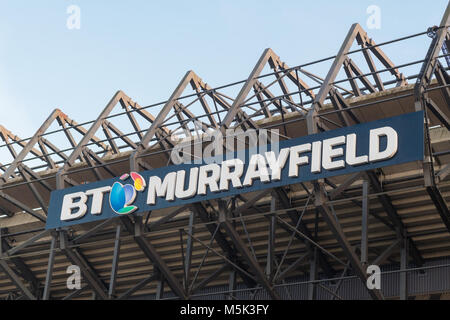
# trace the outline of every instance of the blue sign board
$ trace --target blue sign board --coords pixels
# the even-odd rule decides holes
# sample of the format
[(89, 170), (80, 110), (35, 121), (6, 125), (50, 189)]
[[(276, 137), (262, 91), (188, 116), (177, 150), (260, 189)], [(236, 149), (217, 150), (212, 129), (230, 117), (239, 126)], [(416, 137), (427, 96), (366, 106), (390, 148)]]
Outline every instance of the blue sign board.
[(264, 150), (260, 148), (249, 148), (242, 153), (232, 153), (219, 160), (204, 159), (202, 163), (174, 165), (137, 173), (131, 172), (120, 177), (76, 186), (51, 192), (46, 228), (51, 229), (117, 217), (128, 214), (139, 213), (213, 199), (227, 197), (238, 194), (272, 188), (404, 163), (424, 160), (423, 111), (408, 114), (361, 124), (307, 136), (280, 141), (278, 145), (268, 145)]

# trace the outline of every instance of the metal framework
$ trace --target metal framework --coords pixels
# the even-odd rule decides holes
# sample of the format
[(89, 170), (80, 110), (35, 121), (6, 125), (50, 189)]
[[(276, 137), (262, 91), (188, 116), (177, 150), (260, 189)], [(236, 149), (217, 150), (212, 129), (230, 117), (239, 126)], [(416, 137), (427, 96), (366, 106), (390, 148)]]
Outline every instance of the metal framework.
[[(142, 107), (120, 90), (113, 96), (96, 120), (79, 124), (57, 109), (48, 118), (30, 139), (21, 139), (0, 125), (2, 160), (0, 180), (0, 294), (4, 299), (128, 299), (132, 298), (173, 299), (217, 298), (276, 299), (343, 299), (342, 286), (353, 278), (358, 280), (351, 285), (362, 292), (357, 298), (409, 298), (408, 279), (431, 268), (426, 264), (434, 259), (450, 256), (450, 215), (448, 205), (450, 194), (450, 85), (448, 48), (450, 44), (450, 5), (440, 24), (423, 32), (377, 45), (358, 24), (352, 25), (336, 56), (290, 68), (270, 49), (265, 50), (246, 80), (215, 88), (210, 87), (194, 71), (188, 71), (167, 102)], [(193, 141), (210, 130), (243, 129), (278, 129), (282, 140), (424, 109), (425, 157), (423, 162), (370, 171), (198, 203), (51, 231), (44, 230), (50, 191), (122, 175), (130, 171), (148, 170), (171, 164), (170, 155), (180, 135)], [(384, 46), (429, 35), (432, 41), (423, 60), (395, 65), (383, 51)], [(393, 267), (399, 275), (396, 294), (366, 288), (367, 268), (370, 264)], [(71, 264), (79, 266), (82, 273), (82, 288), (71, 292), (66, 287), (66, 267)], [(329, 63), (329, 72), (322, 77), (307, 70), (321, 63)], [(405, 74), (400, 70), (415, 67), (417, 74)], [(294, 291), (298, 287), (304, 287), (305, 295)]]

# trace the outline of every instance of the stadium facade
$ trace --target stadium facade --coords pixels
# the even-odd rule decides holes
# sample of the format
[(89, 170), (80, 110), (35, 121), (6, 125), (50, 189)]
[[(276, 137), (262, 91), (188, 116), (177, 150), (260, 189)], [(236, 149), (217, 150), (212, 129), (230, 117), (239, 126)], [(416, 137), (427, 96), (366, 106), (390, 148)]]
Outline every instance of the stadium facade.
[[(290, 68), (269, 48), (264, 51), (247, 79), (213, 89), (193, 71), (187, 72), (169, 99), (162, 103), (142, 107), (121, 91), (116, 93), (94, 121), (78, 124), (60, 110), (55, 110), (30, 139), (21, 139), (4, 127), (0, 127), (2, 159), (11, 158), (1, 165), (0, 194), (0, 298), (7, 299), (367, 299), (444, 299), (450, 296), (450, 80), (449, 73), (450, 11), (448, 6), (440, 24), (423, 32), (378, 44), (357, 24), (352, 25), (337, 55)], [(216, 179), (217, 189), (205, 170), (224, 173), (224, 164), (192, 165), (174, 164), (173, 153), (180, 144), (179, 137), (204, 151), (212, 143), (205, 139), (211, 131), (223, 134), (239, 128), (243, 132), (269, 130), (276, 132), (287, 164), (279, 164), (279, 175), (271, 174), (270, 179), (247, 163), (241, 175), (229, 169), (224, 183)], [(425, 58), (396, 65), (386, 54), (390, 45), (402, 46), (406, 41), (420, 41), (428, 48)], [(68, 267), (75, 265), (81, 272), (80, 288), (68, 289)], [(196, 178), (195, 193), (183, 189), (185, 181), (176, 186), (176, 180), (188, 176)], [(358, 152), (357, 133), (368, 134), (367, 153)], [(392, 150), (383, 155), (377, 133), (380, 127), (387, 138), (383, 148)], [(378, 265), (381, 271), (379, 287), (369, 270)], [(339, 145), (338, 141), (346, 141), (347, 155), (339, 161)], [(308, 164), (311, 175), (303, 179), (298, 167)], [(310, 158), (301, 158), (299, 149), (310, 153)], [(182, 155), (195, 162), (194, 151)], [(269, 156), (256, 158), (272, 166)], [(308, 70), (329, 70), (321, 76)], [(132, 179), (135, 185), (124, 185), (126, 179)], [(147, 188), (152, 197), (139, 193)]]

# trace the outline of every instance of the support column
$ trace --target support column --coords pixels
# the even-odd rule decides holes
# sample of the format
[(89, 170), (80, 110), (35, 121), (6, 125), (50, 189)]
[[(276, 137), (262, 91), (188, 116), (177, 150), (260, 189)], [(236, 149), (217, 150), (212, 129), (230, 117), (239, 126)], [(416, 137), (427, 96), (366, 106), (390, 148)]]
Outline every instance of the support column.
[[(402, 271), (400, 274), (400, 300), (407, 300), (408, 296), (408, 282), (407, 280), (408, 274), (406, 271)], [(408, 240), (405, 236), (405, 240), (402, 242), (401, 253), (400, 262), (400, 266), (401, 270), (405, 270), (408, 268)]]
[[(315, 247), (313, 256), (311, 257), (310, 266), (309, 281), (315, 281), (317, 278), (317, 247)], [(309, 282), (308, 285), (308, 300), (315, 300), (316, 298), (316, 284), (313, 282)]]
[(19, 288), (26, 298), (30, 300), (37, 300), (37, 299), (31, 292), (28, 288), (21, 280), (15, 272), (10, 268), (5, 260), (0, 259), (0, 269), (2, 269), (16, 287)]
[(118, 270), (118, 266), (120, 254), (120, 242), (121, 226), (119, 223), (116, 228), (116, 233), (114, 247), (114, 252), (113, 256), (111, 272), (109, 285), (108, 294), (109, 299), (112, 299), (115, 293), (116, 283), (117, 274)]
[[(273, 214), (269, 218), (269, 233), (267, 258), (266, 273), (268, 279), (271, 280), (273, 276), (274, 266), (274, 254), (276, 223), (276, 218)], [(271, 203), (271, 207), (270, 209), (273, 213), (276, 209), (276, 198), (272, 196)]]
[(189, 294), (188, 290), (190, 281), (191, 259), (192, 258), (193, 242), (192, 235), (194, 231), (193, 225), (195, 216), (194, 217), (194, 212), (191, 211), (189, 218), (188, 233), (187, 237), (186, 253), (184, 265), (185, 269), (184, 271), (185, 275), (185, 291)]
[(227, 300), (233, 300), (233, 298), (235, 294), (234, 290), (236, 289), (236, 272), (233, 268), (233, 270), (231, 270), (229, 277), (229, 286), (228, 288), (230, 292), (229, 293), (227, 297)]
[(161, 274), (159, 281), (157, 282), (156, 295), (156, 300), (159, 300), (163, 298), (164, 292), (164, 285), (165, 279), (163, 275)]
[(107, 299), (108, 297), (106, 292), (107, 290), (102, 280), (98, 276), (95, 271), (90, 264), (81, 253), (78, 248), (69, 248), (70, 244), (68, 240), (68, 236), (66, 230), (62, 230), (59, 232), (60, 246), (61, 252), (65, 255), (71, 264), (78, 266), (83, 274), (85, 279), (96, 294), (96, 297), (100, 299)]
[[(354, 273), (360, 278), (365, 286), (367, 279), (367, 275), (366, 271), (361, 264), (353, 248), (350, 244), (341, 227), (339, 223), (331, 211), (326, 204), (327, 198), (325, 194), (324, 188), (322, 184), (317, 181), (314, 185), (315, 189), (315, 204), (319, 209), (335, 237), (342, 248), (349, 261), (352, 266)], [(372, 299), (383, 300), (384, 298), (380, 290), (374, 289), (373, 290), (367, 289)]]
[(362, 220), (361, 224), (362, 228), (361, 237), (361, 263), (364, 269), (367, 267), (368, 261), (368, 216), (369, 210), (368, 187), (368, 182), (365, 178), (363, 181), (362, 190)]
[(52, 238), (50, 248), (48, 263), (46, 277), (43, 296), (42, 300), (48, 300), (50, 296), (51, 285), (53, 273), (54, 258), (55, 252), (56, 243), (57, 239), (57, 234), (53, 235), (52, 234)]
[(249, 266), (255, 275), (259, 283), (267, 292), (271, 298), (278, 301), (280, 297), (273, 287), (271, 283), (267, 279), (265, 274), (258, 261), (254, 259), (253, 255), (249, 252), (247, 245), (242, 240), (240, 236), (231, 223), (227, 217), (227, 211), (223, 200), (219, 200), (219, 221), (224, 228), (234, 244), (236, 248), (241, 254), (243, 258)]

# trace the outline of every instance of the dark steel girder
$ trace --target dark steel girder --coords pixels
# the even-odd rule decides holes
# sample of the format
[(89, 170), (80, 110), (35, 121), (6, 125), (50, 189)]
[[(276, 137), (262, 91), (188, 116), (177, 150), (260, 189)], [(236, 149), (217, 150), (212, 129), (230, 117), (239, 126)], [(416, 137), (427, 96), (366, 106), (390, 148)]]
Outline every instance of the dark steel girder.
[[(32, 291), (38, 292), (40, 288), (40, 282), (31, 270), (25, 263), (22, 258), (18, 257), (12, 257), (8, 259), (15, 265), (16, 269), (21, 277), (26, 281), (30, 283)], [(6, 240), (3, 237), (1, 240), (2, 252), (7, 252), (12, 248)], [(18, 288), (22, 291), (22, 285), (18, 286), (17, 279), (13, 281)], [(6, 229), (2, 229), (3, 232)], [(7, 272), (8, 276), (11, 276), (8, 274)]]
[[(331, 277), (335, 275), (335, 271), (321, 251), (317, 251), (317, 256), (318, 262), (323, 271), (327, 276)], [(283, 208), (287, 208), (291, 207), (289, 199), (286, 192), (283, 188), (276, 188), (275, 190), (281, 203)], [(297, 210), (288, 210), (287, 213), (292, 222), (292, 225), (296, 226), (298, 222), (300, 216)], [(309, 230), (303, 221), (301, 221), (298, 228), (301, 233), (305, 234), (309, 238), (314, 240), (314, 238)], [(295, 236), (300, 240), (305, 243), (306, 247), (311, 256), (314, 252), (314, 250), (310, 243), (311, 242), (306, 241), (297, 234)]]
[[(385, 194), (380, 194), (378, 198), (389, 217), (399, 235), (402, 236), (406, 235), (406, 229), (391, 200), (389, 196)], [(343, 111), (339, 113), (342, 123), (346, 126), (352, 125), (350, 118), (356, 123), (361, 123), (354, 113), (349, 109), (348, 114), (344, 110), (348, 107), (340, 94), (332, 88), (329, 88), (328, 92), (329, 92), (331, 99), (336, 109)], [(423, 263), (423, 259), (414, 242), (410, 239), (408, 243), (411, 248), (410, 248), (409, 252), (414, 261), (417, 266), (421, 266)], [(374, 171), (367, 171), (366, 173), (372, 186), (376, 193), (382, 193), (382, 187), (377, 176)]]
[[(444, 112), (438, 106), (433, 100), (428, 98), (427, 100), (426, 98), (426, 104), (428, 108), (439, 120), (447, 129), (448, 130), (450, 130), (450, 120)], [(449, 107), (450, 105), (450, 104), (448, 105)]]
[[(439, 60), (435, 60), (437, 64), (435, 70), (435, 75), (439, 85), (441, 93), (442, 93), (447, 104), (447, 106), (450, 106), (450, 88), (448, 87), (450, 83), (450, 76), (449, 76), (447, 71), (442, 65)], [(448, 56), (445, 58), (449, 58)]]
[(118, 297), (117, 300), (125, 300), (130, 297), (133, 293), (139, 290), (144, 287), (149, 283), (155, 280), (159, 277), (159, 273), (155, 273), (157, 274), (153, 274), (142, 280), (137, 284)]
[(241, 237), (237, 232), (226, 216), (225, 208), (222, 208), (219, 204), (219, 220), (222, 225), (233, 242), (236, 248), (241, 254), (243, 258), (248, 264), (255, 275), (259, 283), (267, 292), (272, 299), (279, 300), (280, 298), (279, 294), (275, 290), (271, 283), (268, 280), (264, 272), (259, 264), (252, 255), (248, 249), (246, 244), (242, 241)]
[(0, 259), (0, 269), (2, 269), (9, 278), (18, 289), (24, 294), (27, 299), (32, 300), (37, 300), (37, 299), (31, 292), (18, 276), (14, 271), (10, 268), (5, 260)]
[(431, 187), (426, 187), (426, 189), (436, 208), (442, 220), (446, 227), (449, 231), (450, 233), (450, 214), (448, 206), (439, 189), (435, 186), (429, 186)]
[(187, 297), (185, 292), (181, 284), (167, 265), (162, 259), (156, 250), (149, 242), (142, 233), (142, 224), (139, 220), (140, 217), (134, 217), (139, 221), (132, 222), (129, 216), (125, 216), (120, 218), (127, 232), (134, 236), (134, 239), (136, 243), (150, 261), (150, 262), (154, 264), (159, 271), (164, 277), (174, 293), (176, 295), (182, 299), (186, 299)]
[[(225, 236), (220, 229), (216, 231), (217, 227), (217, 223), (211, 223), (212, 219), (210, 218), (208, 213), (204, 207), (201, 203), (193, 203), (192, 207), (202, 221), (208, 224), (206, 226), (211, 235), (215, 235), (215, 239), (220, 248), (227, 254), (227, 258), (234, 262), (240, 268), (244, 270), (248, 270), (248, 267), (243, 265), (243, 264), (237, 256), (236, 254), (237, 252), (235, 248), (229, 243)], [(254, 280), (240, 270), (236, 269), (237, 273), (240, 275), (247, 287), (251, 288), (257, 286)]]
[[(425, 90), (430, 84), (433, 71), (437, 62), (437, 58), (446, 38), (447, 32), (447, 28), (450, 23), (450, 6), (447, 6), (446, 10), (444, 14), (438, 29), (430, 45), (425, 58), (418, 76), (416, 82), (414, 89), (416, 101), (420, 104), (424, 103), (420, 100), (424, 97), (423, 96)], [(422, 110), (424, 107), (422, 104)]]
[[(339, 223), (336, 219), (333, 214), (329, 209), (326, 203), (327, 199), (323, 185), (319, 182), (314, 183), (315, 193), (315, 204), (321, 213), (330, 228), (336, 239), (341, 246), (356, 275), (360, 278), (364, 285), (366, 284), (367, 278), (366, 270), (365, 270), (350, 243), (347, 239)], [(376, 289), (371, 290), (366, 287), (370, 296), (376, 300), (383, 300), (384, 298), (380, 291)]]
[(116, 227), (116, 233), (115, 240), (113, 257), (111, 271), (109, 286), (108, 291), (108, 295), (110, 299), (115, 295), (116, 285), (117, 276), (118, 270), (118, 266), (120, 257), (121, 241), (121, 226), (119, 223)]
[[(382, 187), (377, 176), (374, 171), (367, 171), (366, 173), (372, 186), (376, 193), (381, 193), (378, 198), (394, 226), (399, 236), (403, 236), (407, 234), (406, 228), (405, 227), (389, 196), (385, 194), (382, 194)], [(340, 94), (331, 87), (328, 91), (336, 108), (342, 111), (340, 117), (342, 123), (346, 126), (352, 125), (350, 118), (356, 123), (361, 123), (351, 110), (348, 113), (343, 111), (348, 107)], [(411, 248), (410, 248), (409, 252), (414, 261), (417, 266), (422, 266), (423, 262), (423, 259), (414, 242), (410, 239), (408, 243)]]
[[(449, 119), (428, 96), (427, 90), (431, 83), (433, 72), (434, 72), (440, 86), (444, 86), (441, 91), (448, 106), (450, 99), (448, 84), (450, 79), (448, 75), (438, 60), (438, 56), (443, 47), (444, 42), (448, 40), (448, 27), (450, 23), (450, 5), (448, 5), (437, 30), (433, 31), (434, 35), (421, 68), (414, 88), (415, 102), (416, 110), (422, 110), (426, 111), (427, 106), (431, 111), (442, 123), (448, 129), (450, 129)], [(423, 165), (425, 185), (426, 189), (432, 200), (446, 228), (450, 231), (449, 211), (448, 206), (445, 201), (436, 185), (436, 178), (434, 171), (431, 147), (429, 141), (429, 133), (428, 120), (426, 117), (424, 126), (425, 142), (425, 155)]]
[(61, 251), (73, 265), (77, 265), (83, 273), (85, 279), (89, 285), (99, 298), (107, 300), (108, 296), (106, 287), (102, 280), (98, 276), (93, 268), (87, 260), (82, 254), (78, 248), (70, 248), (70, 243), (67, 234), (64, 230), (60, 232)]
[[(388, 215), (393, 224), (397, 230), (399, 236), (403, 237), (404, 236), (408, 237), (406, 228), (403, 223), (389, 196), (383, 193), (383, 189), (379, 180), (374, 171), (367, 171), (367, 176), (372, 187), (375, 193), (379, 194), (377, 197)], [(410, 247), (409, 249), (409, 253), (414, 262), (418, 266), (422, 266), (424, 262), (423, 258), (412, 239), (408, 238), (411, 240), (408, 243)]]

